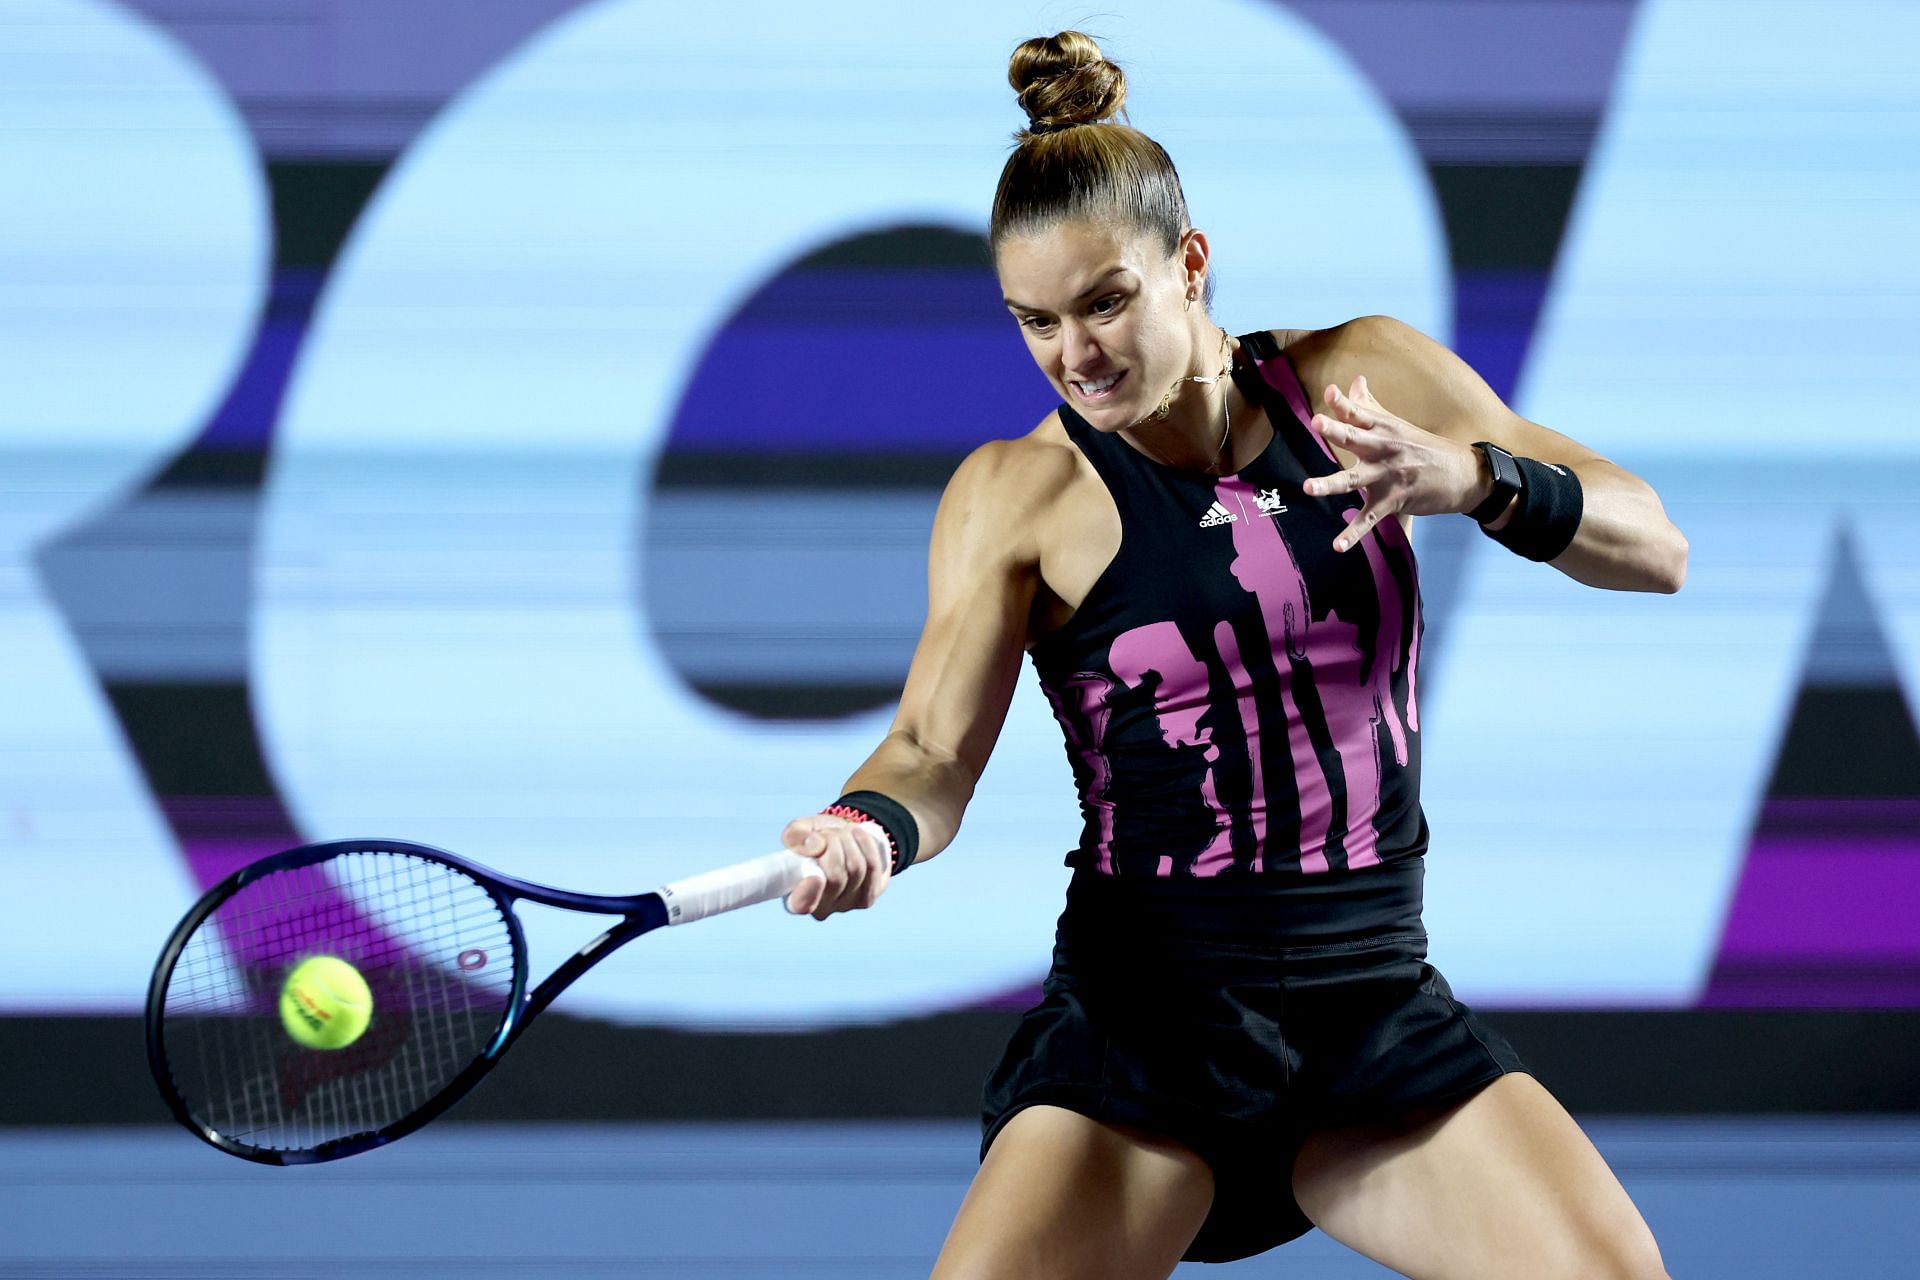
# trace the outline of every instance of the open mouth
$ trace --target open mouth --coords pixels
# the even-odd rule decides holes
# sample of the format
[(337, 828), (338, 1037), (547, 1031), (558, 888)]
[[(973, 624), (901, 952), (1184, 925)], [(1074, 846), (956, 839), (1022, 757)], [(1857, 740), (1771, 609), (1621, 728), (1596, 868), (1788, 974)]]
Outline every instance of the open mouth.
[(1089, 383), (1075, 381), (1069, 382), (1076, 394), (1084, 401), (1090, 403), (1097, 403), (1113, 398), (1124, 379), (1127, 371), (1123, 371), (1099, 382)]

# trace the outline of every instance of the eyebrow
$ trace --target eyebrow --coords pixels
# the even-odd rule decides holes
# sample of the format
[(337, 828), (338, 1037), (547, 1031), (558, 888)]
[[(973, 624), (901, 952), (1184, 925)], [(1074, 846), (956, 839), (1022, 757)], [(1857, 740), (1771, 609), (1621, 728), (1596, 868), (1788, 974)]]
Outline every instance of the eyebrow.
[[(1071, 300), (1076, 302), (1099, 290), (1113, 275), (1129, 269), (1123, 264), (1117, 264), (1110, 267), (1090, 286)], [(1030, 307), (1003, 296), (1003, 303), (1010, 308), (1033, 312), (1043, 311), (1045, 309)]]

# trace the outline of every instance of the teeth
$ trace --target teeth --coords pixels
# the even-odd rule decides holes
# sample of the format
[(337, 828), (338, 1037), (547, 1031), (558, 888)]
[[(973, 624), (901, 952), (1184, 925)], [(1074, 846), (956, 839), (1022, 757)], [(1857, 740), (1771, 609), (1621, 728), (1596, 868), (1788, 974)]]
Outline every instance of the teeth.
[(1077, 384), (1085, 393), (1096, 394), (1110, 387), (1119, 379), (1120, 375), (1116, 374), (1102, 381), (1095, 383), (1082, 382)]

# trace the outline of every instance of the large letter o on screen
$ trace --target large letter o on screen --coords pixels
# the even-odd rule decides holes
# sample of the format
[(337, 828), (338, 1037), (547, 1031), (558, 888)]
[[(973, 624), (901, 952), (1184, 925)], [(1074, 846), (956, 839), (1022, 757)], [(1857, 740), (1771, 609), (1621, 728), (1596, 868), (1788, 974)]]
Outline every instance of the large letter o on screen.
[[(885, 734), (889, 714), (773, 726), (715, 708), (679, 683), (635, 610), (639, 517), (682, 381), (719, 325), (769, 274), (813, 246), (904, 222), (980, 232), (1018, 112), (1003, 78), (1008, 54), (1032, 30), (1029, 6), (994, 1), (922, 11), (907, 5), (600, 5), (561, 22), (453, 105), (393, 173), (344, 252), (289, 398), (263, 530), (255, 659), (263, 737), (289, 801), (311, 836), (378, 831), (440, 843), (518, 873), (589, 890), (627, 891), (774, 847), (784, 820), (822, 805)], [(1101, 30), (1138, 84), (1133, 119), (1168, 145), (1224, 263), (1218, 313), (1230, 325), (1314, 325), (1383, 310), (1444, 336), (1450, 309), (1442, 231), (1420, 161), (1390, 113), (1339, 51), (1282, 9), (1205, 2)], [(968, 1001), (1032, 980), (1043, 970), (1076, 815), (1060, 737), (1038, 692), (1024, 681), (953, 853), (818, 937), (775, 910), (743, 913), (608, 963), (570, 1005), (624, 1017), (769, 1025), (875, 1018)], [(1363, 183), (1369, 198), (1334, 210), (1310, 200), (1316, 171)], [(1032, 423), (982, 423), (981, 438), (1022, 434)], [(805, 519), (743, 506), (741, 519)]]

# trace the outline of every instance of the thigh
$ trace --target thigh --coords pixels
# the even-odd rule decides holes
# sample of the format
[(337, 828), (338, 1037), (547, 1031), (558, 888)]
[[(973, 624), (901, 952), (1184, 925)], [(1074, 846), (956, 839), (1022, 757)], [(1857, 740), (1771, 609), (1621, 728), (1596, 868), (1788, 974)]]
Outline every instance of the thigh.
[(1212, 1175), (1202, 1159), (1180, 1144), (1130, 1128), (1108, 1124), (1056, 1106), (1034, 1104), (1013, 1115), (995, 1137), (956, 1217), (933, 1273), (933, 1280), (1163, 1280), (1171, 1273), (1205, 1218), (1212, 1200)]
[(1536, 1079), (1525, 1073), (1509, 1071), (1465, 1100), (1406, 1114), (1392, 1123), (1348, 1126), (1309, 1134), (1294, 1165), (1293, 1190), (1300, 1206), (1319, 1228), (1361, 1253), (1416, 1280), (1660, 1280), (1666, 1275), (1655, 1240), (1627, 1194), (1580, 1127)]

